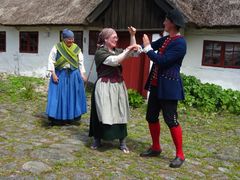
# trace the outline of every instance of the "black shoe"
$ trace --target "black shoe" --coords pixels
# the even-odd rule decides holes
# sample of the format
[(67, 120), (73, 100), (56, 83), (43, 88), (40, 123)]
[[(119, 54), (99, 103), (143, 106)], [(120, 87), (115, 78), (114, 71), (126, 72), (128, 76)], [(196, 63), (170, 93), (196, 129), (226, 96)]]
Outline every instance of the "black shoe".
[(172, 160), (169, 166), (172, 168), (177, 168), (181, 167), (182, 163), (183, 164), (185, 160), (184, 158), (183, 160), (178, 157), (176, 157), (176, 158)]
[(94, 140), (94, 141), (91, 147), (91, 149), (95, 150), (102, 146), (101, 141), (101, 139), (97, 138), (95, 139)]
[(125, 145), (120, 145), (119, 148), (122, 152), (128, 154), (130, 152), (127, 146)]
[(125, 139), (119, 139), (120, 146), (119, 147), (120, 150), (125, 153), (129, 153), (130, 152), (126, 144)]
[(159, 156), (162, 151), (162, 150), (157, 151), (153, 150), (150, 148), (148, 150), (140, 154), (141, 157), (154, 157)]

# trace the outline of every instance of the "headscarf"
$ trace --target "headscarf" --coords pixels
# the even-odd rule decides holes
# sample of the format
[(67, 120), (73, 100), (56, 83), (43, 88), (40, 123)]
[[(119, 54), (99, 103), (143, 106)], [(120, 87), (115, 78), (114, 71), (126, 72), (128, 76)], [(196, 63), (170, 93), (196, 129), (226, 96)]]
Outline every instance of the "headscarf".
[(105, 39), (107, 39), (113, 34), (117, 32), (113, 29), (111, 28), (104, 28), (99, 34), (98, 38), (98, 42), (97, 43), (98, 47), (99, 47), (105, 44)]
[(64, 29), (62, 33), (62, 35), (63, 39), (72, 38), (74, 38), (74, 34), (71, 30), (67, 29)]

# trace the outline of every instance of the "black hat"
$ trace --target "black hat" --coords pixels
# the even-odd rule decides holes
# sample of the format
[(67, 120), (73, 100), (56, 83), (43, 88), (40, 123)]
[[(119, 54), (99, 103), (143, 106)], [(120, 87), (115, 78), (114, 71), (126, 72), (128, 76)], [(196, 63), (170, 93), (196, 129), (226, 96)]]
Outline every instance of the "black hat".
[(170, 20), (176, 25), (182, 28), (186, 27), (185, 26), (185, 23), (182, 13), (181, 13), (176, 9), (172, 9), (174, 10), (171, 10), (167, 13), (166, 18)]

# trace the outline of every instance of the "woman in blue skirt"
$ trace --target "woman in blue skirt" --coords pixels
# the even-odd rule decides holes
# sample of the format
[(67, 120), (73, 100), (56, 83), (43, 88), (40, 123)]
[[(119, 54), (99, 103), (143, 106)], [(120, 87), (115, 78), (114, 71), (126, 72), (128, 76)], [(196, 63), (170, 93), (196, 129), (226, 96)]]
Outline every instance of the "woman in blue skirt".
[(80, 48), (74, 43), (74, 33), (67, 29), (63, 29), (62, 35), (63, 41), (54, 45), (49, 55), (48, 65), (48, 69), (51, 73), (50, 84), (49, 82), (48, 99), (46, 113), (49, 119), (52, 123), (57, 124), (63, 124), (75, 121), (80, 120), (82, 114), (86, 113), (87, 110), (86, 105), (86, 98), (84, 88), (84, 82), (86, 78), (84, 74), (85, 70), (83, 62), (83, 55)]

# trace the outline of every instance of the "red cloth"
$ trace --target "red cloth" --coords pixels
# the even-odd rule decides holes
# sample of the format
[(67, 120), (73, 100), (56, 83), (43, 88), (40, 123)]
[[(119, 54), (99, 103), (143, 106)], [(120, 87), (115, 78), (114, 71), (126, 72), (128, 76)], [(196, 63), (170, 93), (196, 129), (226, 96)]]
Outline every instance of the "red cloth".
[[(166, 48), (172, 40), (175, 40), (183, 36), (179, 35), (177, 35), (173, 37), (168, 37), (164, 42), (161, 48), (159, 48), (159, 53), (162, 54), (165, 52)], [(158, 70), (159, 68), (157, 64), (154, 64), (152, 78), (151, 85), (156, 86), (157, 86), (158, 82)]]
[(149, 123), (149, 128), (152, 139), (152, 145), (151, 149), (155, 151), (160, 151), (161, 149), (159, 140), (160, 138), (160, 123), (158, 122), (154, 123)]
[(151, 85), (153, 86), (157, 86), (158, 82), (157, 83), (158, 77), (157, 79), (158, 71), (158, 67), (155, 63), (154, 66), (152, 77)]
[(176, 148), (176, 157), (178, 157), (183, 160), (185, 159), (184, 156), (183, 150), (182, 147), (182, 129), (180, 125), (177, 126), (172, 128), (170, 128), (170, 130), (172, 137), (174, 143)]

